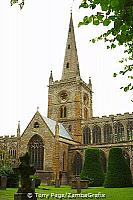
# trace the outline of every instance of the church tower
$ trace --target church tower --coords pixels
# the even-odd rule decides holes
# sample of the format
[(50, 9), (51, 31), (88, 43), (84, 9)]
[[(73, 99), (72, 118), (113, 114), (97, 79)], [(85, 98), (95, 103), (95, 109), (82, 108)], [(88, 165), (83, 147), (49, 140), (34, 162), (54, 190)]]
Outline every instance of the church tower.
[(80, 74), (79, 64), (75, 38), (74, 27), (73, 22), (72, 13), (71, 13), (67, 40), (63, 67), (61, 80), (59, 81), (54, 81), (53, 76), (51, 71), (49, 79), (48, 102), (48, 118), (50, 118), (59, 122), (62, 122), (66, 128), (73, 136), (75, 140), (81, 142), (82, 144), (82, 133), (81, 126), (82, 122), (89, 120), (92, 116), (92, 86), (91, 81), (89, 78), (89, 83), (87, 84), (81, 79)]

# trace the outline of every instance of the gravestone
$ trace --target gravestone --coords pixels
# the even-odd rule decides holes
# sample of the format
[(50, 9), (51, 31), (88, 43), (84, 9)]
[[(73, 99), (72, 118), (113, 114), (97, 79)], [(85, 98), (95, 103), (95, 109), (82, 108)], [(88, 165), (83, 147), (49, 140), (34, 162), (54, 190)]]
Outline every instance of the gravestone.
[(37, 200), (37, 198), (35, 194), (35, 186), (34, 188), (32, 184), (31, 186), (31, 182), (30, 175), (34, 175), (35, 171), (36, 171), (34, 167), (30, 165), (30, 159), (28, 154), (27, 152), (24, 156), (20, 157), (20, 163), (19, 167), (13, 169), (16, 174), (20, 175), (20, 181), (21, 187), (19, 188), (18, 189), (17, 193), (14, 194), (14, 200)]
[(77, 184), (76, 182), (77, 193), (80, 194), (81, 192), (81, 188), (80, 177), (77, 177), (76, 180)]
[(0, 179), (0, 189), (1, 189), (5, 190), (7, 185), (7, 177), (5, 176), (1, 176)]

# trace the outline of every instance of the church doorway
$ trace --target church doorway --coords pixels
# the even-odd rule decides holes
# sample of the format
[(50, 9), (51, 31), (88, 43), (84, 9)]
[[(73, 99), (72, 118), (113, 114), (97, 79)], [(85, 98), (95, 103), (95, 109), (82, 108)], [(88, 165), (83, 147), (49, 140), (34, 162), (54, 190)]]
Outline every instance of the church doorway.
[(44, 146), (42, 138), (37, 134), (35, 134), (29, 141), (28, 146), (28, 150), (30, 157), (30, 162), (36, 169), (37, 170), (43, 170), (44, 156)]

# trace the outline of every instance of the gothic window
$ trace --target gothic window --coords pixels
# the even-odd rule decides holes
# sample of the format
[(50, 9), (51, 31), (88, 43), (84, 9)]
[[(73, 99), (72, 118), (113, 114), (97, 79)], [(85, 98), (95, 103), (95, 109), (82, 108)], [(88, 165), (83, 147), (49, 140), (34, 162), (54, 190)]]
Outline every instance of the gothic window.
[(69, 32), (71, 32), (71, 27), (69, 27)]
[(67, 115), (67, 111), (66, 106), (61, 106), (60, 111), (60, 118), (65, 118)]
[(96, 144), (100, 144), (101, 142), (101, 128), (99, 126), (95, 125), (92, 131), (93, 139), (93, 143)]
[(66, 117), (66, 105), (64, 108), (64, 117)]
[(74, 157), (73, 164), (73, 174), (76, 175), (80, 175), (82, 168), (82, 159), (81, 154), (77, 152)]
[(69, 63), (67, 61), (66, 68), (69, 68)]
[(89, 95), (85, 94), (84, 93), (83, 100), (84, 105), (88, 105), (88, 96)]
[(88, 117), (88, 112), (87, 108), (84, 108), (84, 118), (87, 119)]
[(112, 138), (113, 140), (112, 135), (112, 129), (111, 125), (107, 124), (104, 126), (104, 143), (112, 143)]
[(122, 123), (119, 122), (114, 125), (115, 137), (115, 141), (117, 142), (121, 142), (125, 140), (124, 131), (124, 125), (123, 127)]
[(91, 143), (91, 139), (90, 130), (88, 127), (85, 127), (83, 130), (83, 144), (90, 144)]
[(128, 136), (128, 140), (133, 140), (133, 121), (129, 121), (131, 122), (128, 122), (127, 131)]
[(123, 150), (123, 155), (126, 160), (129, 167), (130, 167), (130, 157), (128, 153), (124, 148)]
[(70, 45), (68, 45), (68, 49), (70, 49)]
[(9, 149), (9, 154), (12, 158), (16, 158), (16, 149)]
[(37, 122), (34, 123), (34, 128), (39, 128), (39, 123)]
[(30, 157), (30, 162), (36, 169), (37, 170), (43, 170), (44, 153), (44, 146), (42, 138), (38, 135), (37, 134), (33, 136), (30, 140), (28, 144), (28, 149)]
[(60, 110), (60, 118), (64, 117), (63, 116), (63, 107), (61, 107)]

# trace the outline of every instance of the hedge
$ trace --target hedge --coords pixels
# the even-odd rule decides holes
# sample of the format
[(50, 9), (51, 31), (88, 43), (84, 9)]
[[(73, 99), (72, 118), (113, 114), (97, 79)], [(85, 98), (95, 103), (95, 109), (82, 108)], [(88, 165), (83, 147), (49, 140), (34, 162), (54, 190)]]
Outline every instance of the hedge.
[(104, 184), (104, 187), (109, 188), (113, 188), (128, 187), (132, 186), (132, 177), (131, 173), (130, 168), (127, 161), (124, 156), (121, 148), (111, 148), (109, 152), (108, 165), (107, 172)]
[(83, 168), (80, 175), (80, 178), (84, 180), (89, 180), (89, 186), (102, 186), (104, 182), (104, 174), (103, 169), (101, 163), (100, 154), (100, 150), (98, 149), (88, 148), (87, 150), (86, 148), (85, 155), (85, 160)]

